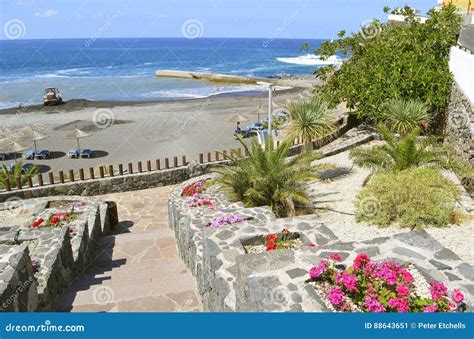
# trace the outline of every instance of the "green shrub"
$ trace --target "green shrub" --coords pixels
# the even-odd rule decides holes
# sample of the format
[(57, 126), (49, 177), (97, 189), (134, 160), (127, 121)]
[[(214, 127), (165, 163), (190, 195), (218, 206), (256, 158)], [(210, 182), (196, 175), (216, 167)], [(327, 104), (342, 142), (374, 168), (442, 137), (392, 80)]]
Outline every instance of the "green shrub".
[(442, 227), (459, 220), (458, 213), (455, 209), (455, 202), (459, 197), (459, 193), (455, 185), (445, 178), (437, 168), (414, 168), (396, 172), (382, 172), (376, 173), (366, 186), (357, 195), (355, 200), (356, 214), (356, 220), (368, 222), (382, 226), (386, 226), (392, 223), (397, 223), (403, 227), (421, 227), (430, 225), (438, 227)]

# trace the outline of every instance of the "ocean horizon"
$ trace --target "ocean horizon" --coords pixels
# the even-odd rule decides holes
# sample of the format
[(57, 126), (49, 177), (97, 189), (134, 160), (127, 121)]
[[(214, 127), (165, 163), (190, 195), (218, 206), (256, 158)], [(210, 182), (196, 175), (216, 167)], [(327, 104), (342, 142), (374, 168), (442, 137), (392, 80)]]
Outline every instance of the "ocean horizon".
[(248, 77), (298, 76), (311, 75), (321, 65), (311, 57), (308, 51), (301, 51), (302, 44), (306, 42), (310, 44), (312, 49), (320, 45), (324, 40), (292, 39), (226, 38), (201, 38), (197, 39), (175, 38), (122, 38), (88, 39), (73, 38), (63, 39), (0, 40), (0, 108), (16, 107), (19, 103), (29, 105), (41, 103), (44, 87), (58, 87), (66, 100), (75, 99), (132, 101), (154, 101), (180, 99), (202, 98), (215, 95), (255, 93), (266, 89), (257, 85), (218, 85), (203, 81), (180, 79), (156, 78), (155, 73), (158, 69), (221, 73)]

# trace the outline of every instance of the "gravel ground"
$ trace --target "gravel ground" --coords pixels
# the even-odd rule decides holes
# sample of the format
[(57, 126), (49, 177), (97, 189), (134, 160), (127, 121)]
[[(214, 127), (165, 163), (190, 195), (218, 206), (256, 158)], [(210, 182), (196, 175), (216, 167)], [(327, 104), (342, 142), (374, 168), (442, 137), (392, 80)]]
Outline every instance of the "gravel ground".
[[(379, 227), (364, 223), (355, 222), (353, 201), (357, 193), (362, 187), (370, 172), (353, 164), (348, 155), (348, 151), (333, 156), (315, 161), (314, 164), (326, 163), (335, 165), (340, 175), (311, 185), (311, 194), (318, 207), (331, 209), (335, 211), (322, 210), (318, 211), (324, 223), (343, 241), (362, 241), (382, 236), (388, 236), (398, 233), (407, 231), (407, 229), (396, 226)], [(474, 240), (474, 218), (461, 225), (454, 225), (443, 228), (427, 227), (426, 231), (446, 247), (452, 250), (468, 263), (474, 264), (474, 250), (472, 244)], [(472, 210), (473, 206), (472, 199), (464, 192), (462, 199), (462, 206), (467, 210), (471, 211), (470, 215), (473, 216)]]

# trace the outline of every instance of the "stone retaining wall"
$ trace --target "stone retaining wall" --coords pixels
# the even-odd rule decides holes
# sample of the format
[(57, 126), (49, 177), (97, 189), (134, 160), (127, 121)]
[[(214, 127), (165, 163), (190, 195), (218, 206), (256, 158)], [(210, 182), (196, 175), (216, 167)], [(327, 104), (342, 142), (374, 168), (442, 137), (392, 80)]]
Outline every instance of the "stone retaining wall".
[[(60, 197), (62, 196), (25, 200), (18, 200), (0, 204), (0, 311), (54, 311), (55, 297), (71, 284), (75, 278), (81, 275), (89, 264), (94, 259), (101, 237), (109, 232), (110, 228), (107, 204), (92, 199), (75, 196)], [(77, 218), (62, 227), (51, 227), (31, 228), (32, 222), (40, 217), (45, 219), (59, 212), (69, 212), (77, 214)], [(85, 205), (72, 207), (72, 201), (83, 201)], [(39, 262), (37, 269), (33, 272), (32, 261)], [(53, 202), (59, 207), (52, 207)]]
[[(445, 284), (449, 289), (460, 288), (466, 296), (466, 301), (470, 311), (474, 300), (474, 266), (464, 262), (453, 252), (446, 248), (424, 231), (405, 232), (388, 237), (380, 237), (361, 242), (341, 242), (328, 227), (323, 224), (316, 214), (291, 218), (277, 219), (268, 207), (244, 208), (241, 203), (232, 203), (213, 185), (200, 195), (215, 202), (218, 208), (200, 207), (189, 207), (181, 193), (186, 184), (196, 180), (196, 178), (174, 188), (169, 197), (170, 226), (175, 232), (180, 255), (196, 278), (199, 292), (205, 311), (275, 312), (329, 312), (327, 305), (305, 281), (309, 278), (308, 270), (333, 253), (339, 253), (345, 266), (349, 265), (356, 255), (363, 252), (378, 261), (396, 261), (401, 264), (408, 263), (413, 264), (416, 269), (427, 282), (436, 280)], [(302, 248), (281, 250), (259, 253), (247, 253), (242, 243), (250, 239), (272, 233), (279, 233), (283, 228), (299, 233), (305, 244)], [(206, 227), (212, 217), (230, 213), (235, 214), (249, 220), (220, 228)], [(317, 246), (306, 246), (312, 242)]]
[[(461, 90), (458, 85), (454, 81), (453, 85), (448, 108), (447, 125), (446, 129), (447, 135), (447, 142), (453, 146), (464, 159), (474, 166), (474, 105)], [(474, 196), (474, 178), (464, 178), (463, 183), (471, 196)]]

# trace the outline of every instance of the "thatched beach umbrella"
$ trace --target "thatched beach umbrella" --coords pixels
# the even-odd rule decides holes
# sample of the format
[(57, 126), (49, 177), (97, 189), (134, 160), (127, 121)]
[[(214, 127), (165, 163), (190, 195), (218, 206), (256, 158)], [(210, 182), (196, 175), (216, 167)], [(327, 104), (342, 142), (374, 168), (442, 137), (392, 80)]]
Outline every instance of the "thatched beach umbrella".
[(16, 154), (24, 151), (30, 148), (24, 145), (23, 145), (16, 141), (10, 140), (6, 140), (4, 139), (1, 146), (0, 147), (5, 153), (14, 153), (15, 157), (15, 163), (17, 159), (17, 158)]
[(232, 117), (227, 121), (232, 122), (238, 123), (242, 122), (246, 122), (249, 121), (249, 118), (242, 114), (238, 113)]
[(47, 139), (49, 136), (38, 131), (31, 127), (32, 128), (28, 131), (26, 133), (24, 140), (31, 141), (35, 142), (34, 143), (35, 154), (36, 152), (37, 154), (37, 146), (36, 141)]
[(252, 114), (256, 114), (257, 116), (257, 122), (260, 123), (260, 115), (264, 115), (268, 112), (267, 111), (263, 109), (261, 105), (259, 105), (256, 111), (253, 111)]
[(78, 151), (80, 151), (80, 144), (79, 140), (83, 138), (85, 138), (91, 136), (92, 134), (82, 130), (78, 128), (76, 128), (72, 131), (63, 136), (65, 137), (63, 138), (70, 139), (76, 139), (77, 141)]

